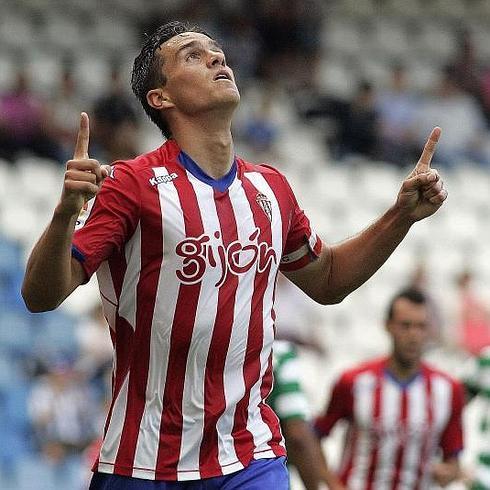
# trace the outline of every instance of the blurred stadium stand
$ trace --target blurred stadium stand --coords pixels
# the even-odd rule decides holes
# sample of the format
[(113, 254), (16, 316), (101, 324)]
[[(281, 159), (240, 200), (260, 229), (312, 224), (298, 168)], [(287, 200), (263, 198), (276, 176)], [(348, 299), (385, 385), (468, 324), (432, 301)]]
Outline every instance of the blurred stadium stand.
[[(13, 161), (0, 158), (0, 421), (0, 489), (25, 490), (35, 488), (39, 490), (81, 490), (90, 466), (79, 453), (65, 459), (62, 467), (47, 463), (36, 442), (27, 406), (32, 388), (52, 359), (61, 357), (75, 361), (80, 351), (75, 328), (89, 313), (98, 300), (95, 280), (83, 287), (56, 312), (32, 315), (26, 311), (19, 293), (27, 254), (50, 218), (61, 188), (63, 170), (59, 163), (27, 153), (16, 155)], [(316, 336), (328, 354), (326, 358), (301, 350), (305, 385), (314, 410), (321, 410), (331, 381), (339, 370), (364, 358), (383, 352), (388, 343), (382, 328), (384, 305), (396, 289), (407, 284), (418, 265), (423, 264), (426, 271), (426, 287), (441, 311), (442, 342), (430, 353), (436, 363), (457, 375), (467, 355), (458, 348), (455, 333), (457, 297), (455, 278), (464, 268), (473, 270), (476, 290), (490, 305), (490, 174), (489, 167), (465, 160), (442, 171), (450, 198), (442, 210), (428, 221), (418, 224), (380, 272), (370, 282), (339, 305), (323, 309), (307, 303), (321, 319), (321, 330)], [(225, 1), (198, 2), (179, 0), (166, 1), (94, 0), (3, 0), (0, 4), (0, 94), (10, 88), (19, 67), (25, 68), (31, 80), (31, 91), (48, 100), (57, 92), (67, 59), (73, 69), (80, 97), (88, 109), (107, 89), (113, 61), (121, 62), (124, 76), (129, 79), (129, 68), (141, 40), (141, 31), (156, 11), (162, 19), (186, 16), (213, 29), (229, 40), (229, 33), (211, 15), (216, 12), (220, 19), (234, 19), (252, 6), (267, 2)], [(335, 0), (323, 2), (307, 1), (321, 12), (310, 69), (317, 91), (342, 100), (353, 98), (359, 80), (367, 80), (377, 87), (387, 87), (393, 62), (401, 62), (407, 67), (411, 90), (429, 93), (438, 81), (441, 68), (457, 56), (457, 33), (463, 26), (471, 31), (479, 66), (490, 66), (490, 2), (483, 0)], [(267, 112), (278, 133), (266, 150), (256, 148), (243, 129), (261, 107), (260, 94), (271, 81), (262, 75), (249, 77), (246, 68), (237, 70), (243, 81), (242, 106), (237, 117), (238, 154), (268, 159), (285, 173), (317, 231), (327, 242), (336, 242), (362, 229), (393, 202), (400, 183), (410, 169), (356, 155), (337, 161), (325, 141), (331, 121), (305, 120), (298, 109), (312, 88), (292, 84), (298, 91), (291, 97), (290, 86), (275, 86)], [(160, 145), (160, 136), (140, 114), (139, 140), (141, 152)], [(470, 407), (466, 414), (469, 438), (463, 461), (470, 466), (477, 442), (474, 438), (476, 408)], [(302, 488), (296, 478), (292, 488)]]

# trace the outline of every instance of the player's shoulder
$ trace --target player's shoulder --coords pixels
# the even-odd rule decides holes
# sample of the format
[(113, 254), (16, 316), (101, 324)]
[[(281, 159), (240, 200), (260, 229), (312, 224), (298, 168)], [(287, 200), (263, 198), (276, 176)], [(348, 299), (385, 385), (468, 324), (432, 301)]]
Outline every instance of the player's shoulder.
[(285, 176), (276, 168), (268, 163), (255, 163), (247, 161), (240, 157), (237, 157), (237, 161), (242, 170), (243, 173), (250, 173), (254, 172), (270, 177), (277, 177), (284, 181)]
[(365, 375), (370, 375), (374, 377), (378, 376), (382, 371), (386, 363), (386, 358), (376, 358), (374, 359), (367, 360), (353, 366), (343, 370), (337, 380), (337, 384), (346, 386), (355, 384), (356, 380)]
[(428, 377), (432, 380), (439, 379), (443, 380), (447, 382), (454, 388), (458, 388), (462, 387), (462, 382), (457, 379), (447, 372), (437, 367), (432, 364), (427, 362), (422, 362), (422, 368), (424, 375)]

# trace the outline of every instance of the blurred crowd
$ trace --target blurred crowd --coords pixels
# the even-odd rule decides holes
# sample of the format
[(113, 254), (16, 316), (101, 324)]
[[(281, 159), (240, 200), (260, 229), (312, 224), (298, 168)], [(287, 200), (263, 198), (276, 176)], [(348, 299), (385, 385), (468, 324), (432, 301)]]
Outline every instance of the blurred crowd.
[[(437, 162), (448, 167), (468, 160), (489, 167), (490, 149), (487, 139), (490, 121), (490, 64), (481, 59), (470, 28), (459, 25), (450, 31), (456, 48), (450, 58), (434, 65), (438, 73), (431, 85), (422, 91), (412, 83), (413, 75), (403, 58), (385, 59), (389, 76), (383, 83), (362, 74), (347, 83), (357, 86), (348, 96), (327, 90), (322, 82), (321, 71), (329, 68), (328, 47), (325, 42), (329, 9), (319, 0), (281, 2), (264, 0), (224, 2), (215, 0), (211, 2), (187, 1), (164, 10), (150, 5), (137, 21), (137, 32), (150, 32), (162, 23), (175, 18), (184, 18), (203, 26), (221, 41), (243, 92), (255, 86), (254, 109), (235, 128), (236, 136), (260, 153), (272, 149), (281, 129), (281, 119), (274, 116), (271, 106), (278, 93), (286, 93), (299, 119), (307, 124), (322, 124), (327, 154), (336, 160), (356, 155), (401, 166), (413, 161), (429, 130), (437, 123), (445, 131), (436, 155)], [(108, 63), (105, 88), (98, 94), (89, 93), (77, 78), (72, 51), (67, 53), (60, 62), (62, 68), (55, 88), (47, 94), (37, 90), (37, 80), (30, 77), (20, 58), (11, 86), (0, 94), (0, 157), (12, 161), (26, 152), (63, 162), (70, 157), (80, 111), (88, 111), (93, 121), (92, 153), (105, 161), (133, 157), (140, 149), (139, 138), (143, 116), (129, 91), (128, 52), (113, 52)]]

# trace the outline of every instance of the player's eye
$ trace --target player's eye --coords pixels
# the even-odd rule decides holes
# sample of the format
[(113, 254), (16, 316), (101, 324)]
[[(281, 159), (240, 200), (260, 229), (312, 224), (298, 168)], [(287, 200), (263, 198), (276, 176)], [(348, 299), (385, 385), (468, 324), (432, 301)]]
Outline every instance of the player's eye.
[(186, 56), (186, 61), (198, 59), (200, 58), (200, 52), (196, 51), (194, 51), (190, 53)]

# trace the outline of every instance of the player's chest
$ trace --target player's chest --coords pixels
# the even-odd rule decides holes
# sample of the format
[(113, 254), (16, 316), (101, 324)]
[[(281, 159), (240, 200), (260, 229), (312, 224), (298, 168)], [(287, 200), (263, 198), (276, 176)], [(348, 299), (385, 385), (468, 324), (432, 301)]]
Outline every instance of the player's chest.
[(354, 423), (358, 429), (380, 443), (390, 440), (396, 440), (401, 444), (424, 440), (435, 437), (442, 432), (450, 416), (451, 404), (448, 390), (442, 390), (436, 394), (428, 390), (425, 381), (422, 377), (407, 387), (402, 387), (395, 382), (385, 379), (359, 389), (354, 399)]
[(212, 275), (214, 283), (219, 287), (229, 277), (267, 271), (278, 267), (283, 249), (283, 226), (279, 204), (275, 199), (273, 192), (262, 192), (256, 189), (246, 190), (238, 179), (224, 192), (216, 192), (211, 186), (197, 182), (180, 186), (172, 182), (156, 186), (155, 193), (142, 207), (142, 227), (147, 226), (151, 235), (161, 240), (161, 247), (153, 249), (157, 259), (161, 259), (165, 267), (174, 268), (179, 280), (186, 284), (194, 284), (200, 282), (205, 275)]

